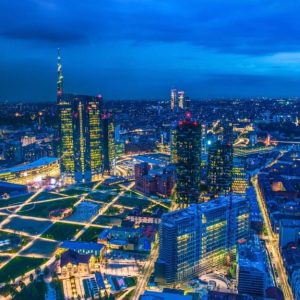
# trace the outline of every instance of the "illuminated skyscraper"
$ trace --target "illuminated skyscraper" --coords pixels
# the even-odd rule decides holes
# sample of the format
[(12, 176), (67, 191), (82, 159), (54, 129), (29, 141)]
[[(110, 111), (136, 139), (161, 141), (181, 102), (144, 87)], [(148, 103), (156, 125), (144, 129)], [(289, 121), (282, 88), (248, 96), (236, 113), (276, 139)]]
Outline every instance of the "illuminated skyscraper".
[(61, 95), (63, 92), (63, 82), (62, 65), (61, 60), (60, 49), (58, 49), (57, 64), (58, 79), (57, 82), (57, 95)]
[(114, 169), (116, 156), (115, 147), (115, 129), (112, 114), (108, 113), (104, 113), (106, 114), (102, 114), (102, 124), (103, 146), (103, 161), (104, 171), (109, 172), (110, 172)]
[(246, 171), (244, 163), (239, 158), (235, 157), (234, 157), (233, 161), (232, 178), (232, 192), (235, 193), (241, 194), (245, 194), (248, 187), (248, 184)]
[(178, 106), (179, 108), (184, 109), (185, 107), (185, 95), (184, 91), (178, 91)]
[(226, 263), (229, 256), (235, 256), (237, 243), (241, 239), (247, 238), (249, 234), (249, 205), (248, 201), (241, 197), (234, 196), (233, 198), (223, 197), (200, 204), (193, 204), (187, 208), (171, 212), (163, 215), (160, 225), (159, 234), (159, 256), (155, 266), (155, 273), (156, 281), (163, 284), (171, 284), (188, 280), (210, 269), (212, 269)]
[(179, 122), (172, 132), (172, 143), (171, 147), (172, 157), (172, 161), (176, 167), (176, 201), (182, 208), (192, 203), (197, 203), (199, 199), (200, 193), (201, 167), (201, 127), (199, 123), (191, 119), (191, 114), (187, 113), (185, 119)]
[(172, 89), (171, 92), (170, 106), (171, 110), (172, 111), (176, 110), (177, 106), (177, 91), (176, 89)]
[(223, 128), (223, 133), (219, 136), (218, 140), (213, 143), (210, 147), (208, 153), (208, 174), (207, 179), (208, 187), (209, 191), (215, 195), (227, 194), (231, 191), (232, 185), (232, 179), (233, 157), (233, 146), (232, 142), (233, 138), (232, 133), (232, 126), (230, 123), (226, 123)]
[(80, 182), (85, 182), (97, 180), (102, 172), (102, 154), (100, 117), (101, 113), (101, 106), (102, 100), (101, 96), (96, 97), (67, 94), (58, 95), (58, 102), (57, 100), (59, 114), (60, 126), (61, 170), (63, 178), (67, 183)]
[(58, 54), (58, 70), (57, 93), (57, 101), (59, 118), (60, 140), (60, 151), (61, 155), (60, 164), (62, 177), (66, 183), (85, 182), (97, 180), (102, 171), (101, 125), (100, 127), (102, 98), (100, 95), (96, 97), (68, 94), (63, 94), (63, 81), (61, 59)]

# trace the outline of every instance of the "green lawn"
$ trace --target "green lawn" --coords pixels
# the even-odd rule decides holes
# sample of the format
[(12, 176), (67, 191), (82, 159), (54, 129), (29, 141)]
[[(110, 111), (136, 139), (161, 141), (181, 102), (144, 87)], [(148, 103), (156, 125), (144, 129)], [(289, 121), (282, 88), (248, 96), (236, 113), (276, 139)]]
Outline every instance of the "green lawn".
[(39, 197), (37, 197), (32, 201), (40, 201), (53, 199), (57, 198), (61, 198), (63, 196), (56, 194), (54, 194), (50, 192), (42, 192), (42, 193), (37, 196)]
[(16, 234), (10, 233), (0, 230), (0, 238), (3, 239), (9, 239), (10, 241), (10, 243), (9, 248), (2, 248), (3, 253), (4, 252), (11, 253), (15, 253), (23, 246), (27, 244), (30, 240), (30, 238), (29, 237), (21, 236)]
[(51, 257), (51, 256), (56, 249), (59, 243), (55, 241), (36, 240), (30, 247), (26, 249), (21, 252), (22, 255), (28, 254), (35, 255), (42, 255), (47, 257)]
[(52, 225), (42, 236), (47, 238), (60, 241), (69, 240), (73, 238), (76, 233), (84, 227), (84, 226), (72, 224), (60, 223), (58, 222)]
[(91, 183), (87, 183), (79, 184), (78, 187), (89, 188), (93, 189), (92, 188), (98, 183), (96, 182), (89, 182)]
[(88, 198), (93, 200), (107, 203), (111, 201), (116, 195), (112, 195), (109, 193), (105, 193), (95, 192), (97, 193), (90, 194), (88, 197)]
[(0, 256), (0, 266), (1, 268), (1, 264), (10, 258), (10, 256)]
[(111, 226), (115, 225), (120, 226), (122, 222), (122, 219), (117, 217), (113, 217), (107, 216), (102, 215), (97, 218), (94, 223), (100, 225), (104, 225)]
[(78, 196), (84, 194), (88, 193), (87, 192), (83, 190), (75, 189), (70, 189), (68, 190), (64, 190), (59, 192), (62, 194), (63, 194), (71, 196)]
[(118, 207), (112, 206), (108, 208), (104, 214), (104, 215), (111, 216), (119, 215), (122, 211), (123, 210)]
[(151, 202), (147, 200), (133, 197), (121, 196), (123, 197), (120, 197), (117, 203), (118, 204), (130, 207), (135, 207), (146, 208), (151, 205)]
[(50, 221), (40, 221), (29, 219), (22, 219), (19, 217), (12, 217), (12, 218), (9, 223), (4, 225), (4, 228), (13, 230), (17, 232), (19, 231), (23, 231), (33, 235), (39, 234), (40, 233), (48, 227), (51, 223)]
[(22, 203), (28, 199), (32, 194), (25, 194), (27, 195), (23, 195), (21, 196), (15, 197), (8, 199), (1, 199), (0, 202), (0, 207), (4, 207), (12, 205), (16, 205), (17, 204)]
[(37, 280), (31, 283), (14, 296), (14, 300), (25, 300), (23, 299), (38, 300), (45, 299), (45, 295), (47, 291), (47, 287), (46, 283), (42, 280), (38, 281)]
[(94, 227), (90, 227), (83, 233), (78, 240), (80, 241), (91, 242), (96, 242), (99, 234), (104, 230), (101, 228)]
[(64, 199), (50, 202), (31, 204), (27, 205), (23, 207), (19, 214), (23, 215), (36, 217), (47, 218), (49, 217), (49, 213), (51, 210), (62, 209), (70, 207), (72, 207), (78, 200), (74, 198), (67, 198), (69, 199)]
[(100, 185), (95, 189), (98, 190), (112, 190), (113, 188), (109, 186), (104, 185)]
[(3, 283), (15, 278), (26, 273), (27, 272), (34, 269), (43, 264), (46, 260), (47, 259), (38, 258), (22, 257), (18, 256), (20, 257), (16, 257), (10, 261), (7, 265), (0, 269), (0, 282)]

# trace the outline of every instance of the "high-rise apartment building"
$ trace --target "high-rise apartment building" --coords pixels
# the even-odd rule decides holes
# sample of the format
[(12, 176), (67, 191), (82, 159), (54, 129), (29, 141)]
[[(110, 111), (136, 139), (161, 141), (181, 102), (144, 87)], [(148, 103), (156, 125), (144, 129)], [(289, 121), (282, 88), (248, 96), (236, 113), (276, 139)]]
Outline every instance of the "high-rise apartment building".
[(155, 275), (157, 282), (165, 284), (170, 284), (187, 280), (196, 276), (203, 272), (207, 271), (223, 264), (227, 261), (230, 256), (236, 254), (236, 246), (239, 240), (247, 238), (249, 233), (249, 204), (244, 198), (236, 196), (230, 197), (223, 197), (207, 202), (199, 204), (194, 204), (186, 208), (171, 212), (163, 215), (160, 226), (159, 235), (159, 256), (155, 266)]
[(184, 120), (178, 122), (177, 126), (172, 130), (172, 143), (171, 147), (172, 157), (172, 161), (176, 167), (176, 201), (182, 208), (192, 203), (197, 203), (199, 199), (200, 193), (201, 167), (201, 126), (198, 122), (191, 119), (191, 114), (187, 112)]

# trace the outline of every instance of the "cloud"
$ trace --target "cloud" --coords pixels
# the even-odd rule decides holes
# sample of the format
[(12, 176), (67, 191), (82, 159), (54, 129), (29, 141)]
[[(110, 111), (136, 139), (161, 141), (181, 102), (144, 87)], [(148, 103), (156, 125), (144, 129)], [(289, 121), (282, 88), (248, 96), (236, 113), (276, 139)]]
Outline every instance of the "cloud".
[(145, 43), (163, 42), (168, 43), (186, 43), (199, 46), (221, 52), (241, 54), (257, 55), (281, 52), (300, 51), (300, 22), (298, 14), (300, 7), (300, 3), (292, 0), (281, 1), (277, 0), (241, 0), (191, 0), (187, 1), (177, 0), (100, 0), (91, 0), (87, 1), (77, 0), (21, 0), (2, 0), (0, 16), (0, 35), (5, 38), (26, 40), (52, 44), (78, 44), (84, 42), (96, 42), (123, 40), (131, 41), (138, 45)]

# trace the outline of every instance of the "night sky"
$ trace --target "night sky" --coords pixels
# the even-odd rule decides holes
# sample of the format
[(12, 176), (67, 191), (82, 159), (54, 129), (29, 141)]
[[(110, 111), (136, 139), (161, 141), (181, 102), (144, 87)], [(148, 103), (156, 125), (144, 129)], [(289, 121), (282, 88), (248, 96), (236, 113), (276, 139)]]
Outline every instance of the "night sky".
[(0, 0), (0, 100), (19, 101), (55, 101), (56, 77), (56, 53), (59, 46), (62, 53), (65, 91), (70, 92), (95, 95), (100, 93), (107, 99), (169, 99), (169, 89), (174, 87), (185, 90), (192, 98), (278, 96), (300, 96), (300, 1), (295, 0), (115, 0)]

